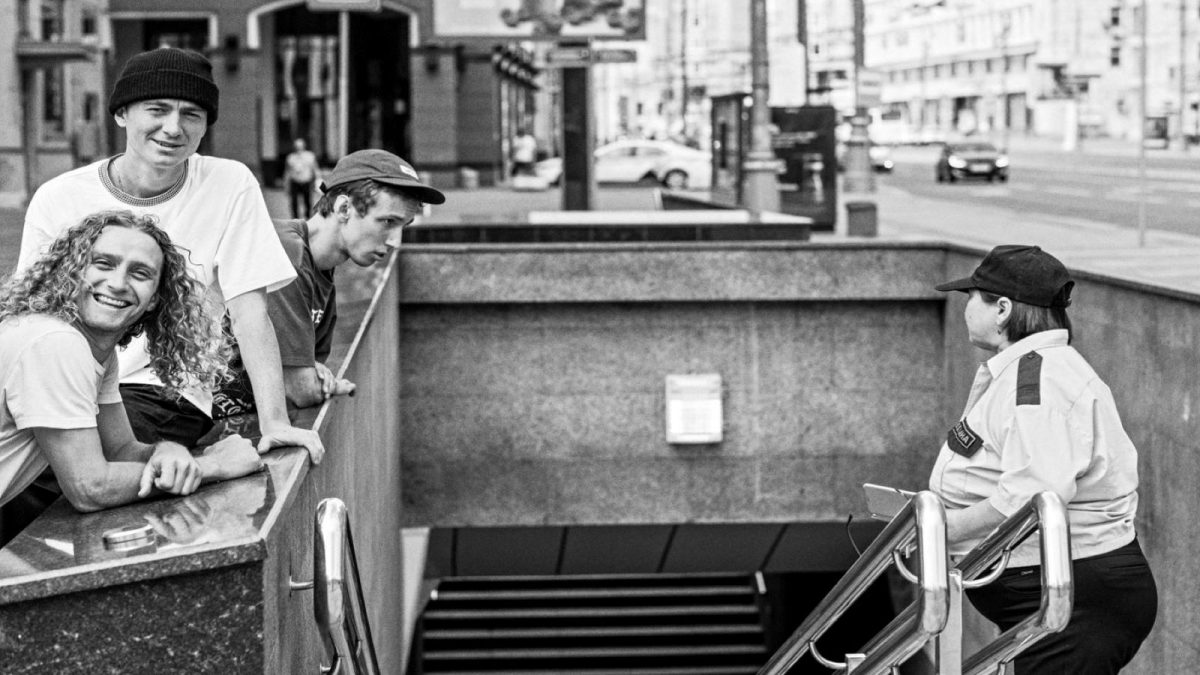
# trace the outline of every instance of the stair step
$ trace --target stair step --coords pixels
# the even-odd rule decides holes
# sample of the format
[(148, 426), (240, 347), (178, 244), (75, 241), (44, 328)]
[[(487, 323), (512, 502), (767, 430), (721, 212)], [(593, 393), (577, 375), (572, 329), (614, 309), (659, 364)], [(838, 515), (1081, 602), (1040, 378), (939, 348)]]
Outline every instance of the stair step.
[(691, 598), (707, 596), (727, 596), (734, 595), (754, 597), (754, 590), (745, 584), (738, 586), (673, 587), (641, 588), (616, 587), (612, 588), (573, 589), (563, 588), (550, 589), (461, 591), (439, 589), (436, 598), (439, 602), (484, 601), (563, 599), (626, 598)]
[(548, 609), (505, 609), (447, 610), (430, 607), (423, 615), (428, 620), (468, 620), (491, 619), (556, 618), (595, 617), (599, 618), (663, 616), (710, 616), (720, 614), (758, 616), (758, 607), (751, 605), (713, 605), (709, 606), (611, 607), (575, 607)]
[[(743, 667), (736, 665), (708, 665), (708, 667), (684, 668), (585, 668), (530, 670), (503, 670), (504, 675), (754, 675), (759, 670), (751, 665)], [(438, 675), (479, 675), (480, 670), (438, 670)]]
[(424, 631), (424, 635), (427, 640), (444, 639), (522, 639), (553, 638), (616, 637), (722, 635), (760, 634), (762, 628), (756, 624), (733, 625), (705, 624), (680, 626), (656, 626), (593, 628), (588, 627), (560, 628), (500, 629), (432, 629)]
[(445, 577), (441, 579), (441, 586), (470, 585), (505, 585), (528, 586), (548, 583), (557, 586), (586, 585), (612, 585), (633, 586), (644, 584), (659, 586), (673, 584), (688, 586), (700, 582), (711, 584), (727, 583), (732, 584), (748, 584), (750, 577), (744, 574), (709, 573), (707, 574), (634, 574), (618, 575), (604, 574), (582, 575), (477, 576), (461, 577)]
[(750, 655), (760, 655), (765, 653), (765, 647), (760, 645), (717, 645), (719, 646), (653, 647), (566, 648), (530, 649), (500, 649), (425, 651), (424, 656), (425, 661), (444, 660), (470, 660), (487, 659), (492, 660), (537, 659), (604, 658), (656, 657), (714, 655), (729, 656), (745, 654)]

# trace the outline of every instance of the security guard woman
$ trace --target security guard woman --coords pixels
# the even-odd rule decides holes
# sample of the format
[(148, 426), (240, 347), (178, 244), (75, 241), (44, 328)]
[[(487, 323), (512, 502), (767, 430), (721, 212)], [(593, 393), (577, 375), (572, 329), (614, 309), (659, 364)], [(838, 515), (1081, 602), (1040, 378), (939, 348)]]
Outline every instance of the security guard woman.
[[(1045, 637), (1015, 659), (1017, 675), (1074, 673), (1092, 675), (1116, 673), (1132, 659), (1154, 624), (1158, 593), (1152, 572), (1137, 542), (1134, 523), (1138, 502), (1137, 452), (1122, 425), (1110, 391), (1080, 354), (1070, 345), (1071, 327), (1066, 311), (1074, 282), (1061, 262), (1038, 247), (1009, 245), (993, 248), (970, 277), (938, 285), (937, 290), (969, 293), (964, 315), (970, 343), (994, 355), (980, 365), (964, 414), (948, 433), (930, 477), (930, 487), (945, 503), (951, 555), (963, 555), (1039, 492), (1050, 490), (1061, 496), (1068, 509), (1074, 577), (1074, 604), (1070, 622), (1062, 632)], [(994, 584), (968, 592), (971, 603), (1003, 631), (1037, 611), (1040, 601), (1040, 560), (1035, 537), (1013, 551), (1008, 569)]]

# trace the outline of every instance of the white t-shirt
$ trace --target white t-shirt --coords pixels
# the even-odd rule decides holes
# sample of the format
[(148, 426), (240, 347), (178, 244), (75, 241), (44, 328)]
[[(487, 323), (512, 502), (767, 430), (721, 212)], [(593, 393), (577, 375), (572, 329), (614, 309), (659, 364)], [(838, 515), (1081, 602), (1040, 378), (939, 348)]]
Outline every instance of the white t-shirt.
[(26, 488), (49, 464), (38, 448), (31, 428), (78, 429), (96, 427), (100, 404), (120, 403), (117, 358), (113, 354), (102, 364), (95, 360), (85, 337), (71, 325), (49, 315), (27, 315), (11, 318), (0, 324), (0, 504), (5, 503)]
[(516, 136), (513, 142), (513, 161), (520, 163), (533, 163), (536, 159), (537, 143), (535, 138), (532, 135), (526, 134)]
[[(65, 173), (45, 183), (36, 191), (27, 210), (17, 271), (25, 269), (62, 233), (96, 211), (119, 209), (158, 216), (158, 223), (189, 258), (191, 274), (209, 288), (210, 294), (223, 307), (224, 301), (255, 289), (277, 290), (295, 279), (294, 270), (277, 237), (257, 181), (247, 167), (237, 161), (194, 154), (187, 160), (184, 182), (160, 196), (141, 200), (124, 194), (111, 185), (107, 176), (108, 158)], [(150, 368), (143, 338), (136, 338), (125, 350), (118, 350), (121, 383), (161, 384)], [(184, 392), (184, 397), (208, 415), (211, 411), (212, 392), (192, 388)]]

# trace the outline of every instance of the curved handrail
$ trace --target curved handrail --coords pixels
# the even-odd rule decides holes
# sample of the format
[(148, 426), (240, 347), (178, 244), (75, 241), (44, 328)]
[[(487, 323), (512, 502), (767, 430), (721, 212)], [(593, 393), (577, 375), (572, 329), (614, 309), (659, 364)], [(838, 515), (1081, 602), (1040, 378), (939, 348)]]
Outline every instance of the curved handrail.
[(1073, 601), (1073, 576), (1070, 545), (1070, 530), (1066, 506), (1057, 494), (1048, 491), (1037, 494), (1019, 510), (1007, 519), (955, 566), (961, 573), (965, 586), (969, 587), (984, 574), (993, 563), (1008, 556), (1035, 528), (1039, 528), (1042, 594), (1039, 610), (1002, 634), (965, 661), (962, 668), (963, 675), (990, 673), (1001, 663), (1009, 661), (1026, 648), (1050, 633), (1062, 630), (1070, 619)]
[(916, 600), (872, 641), (875, 646), (853, 670), (857, 674), (885, 673), (893, 666), (904, 661), (944, 628), (948, 619), (950, 605), (945, 511), (939, 498), (930, 491), (916, 493), (892, 520), (798, 628), (759, 671), (757, 675), (783, 675), (808, 651), (814, 651), (815, 643), (874, 581), (893, 563), (893, 551), (906, 548), (915, 542), (918, 565), (919, 594)]
[(330, 665), (322, 668), (322, 672), (337, 675), (378, 675), (379, 668), (369, 628), (345, 504), (338, 498), (326, 498), (318, 505), (315, 516), (314, 573), (315, 588), (314, 613)]

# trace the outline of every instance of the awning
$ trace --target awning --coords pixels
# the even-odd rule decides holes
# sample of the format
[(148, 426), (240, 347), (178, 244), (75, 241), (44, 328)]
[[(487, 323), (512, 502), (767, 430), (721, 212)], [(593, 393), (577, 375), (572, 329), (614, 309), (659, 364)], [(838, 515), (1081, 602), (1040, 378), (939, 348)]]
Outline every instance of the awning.
[(36, 68), (57, 65), (71, 61), (90, 60), (96, 51), (95, 47), (76, 42), (39, 41), (23, 39), (17, 41), (16, 55), (19, 65), (23, 68)]

